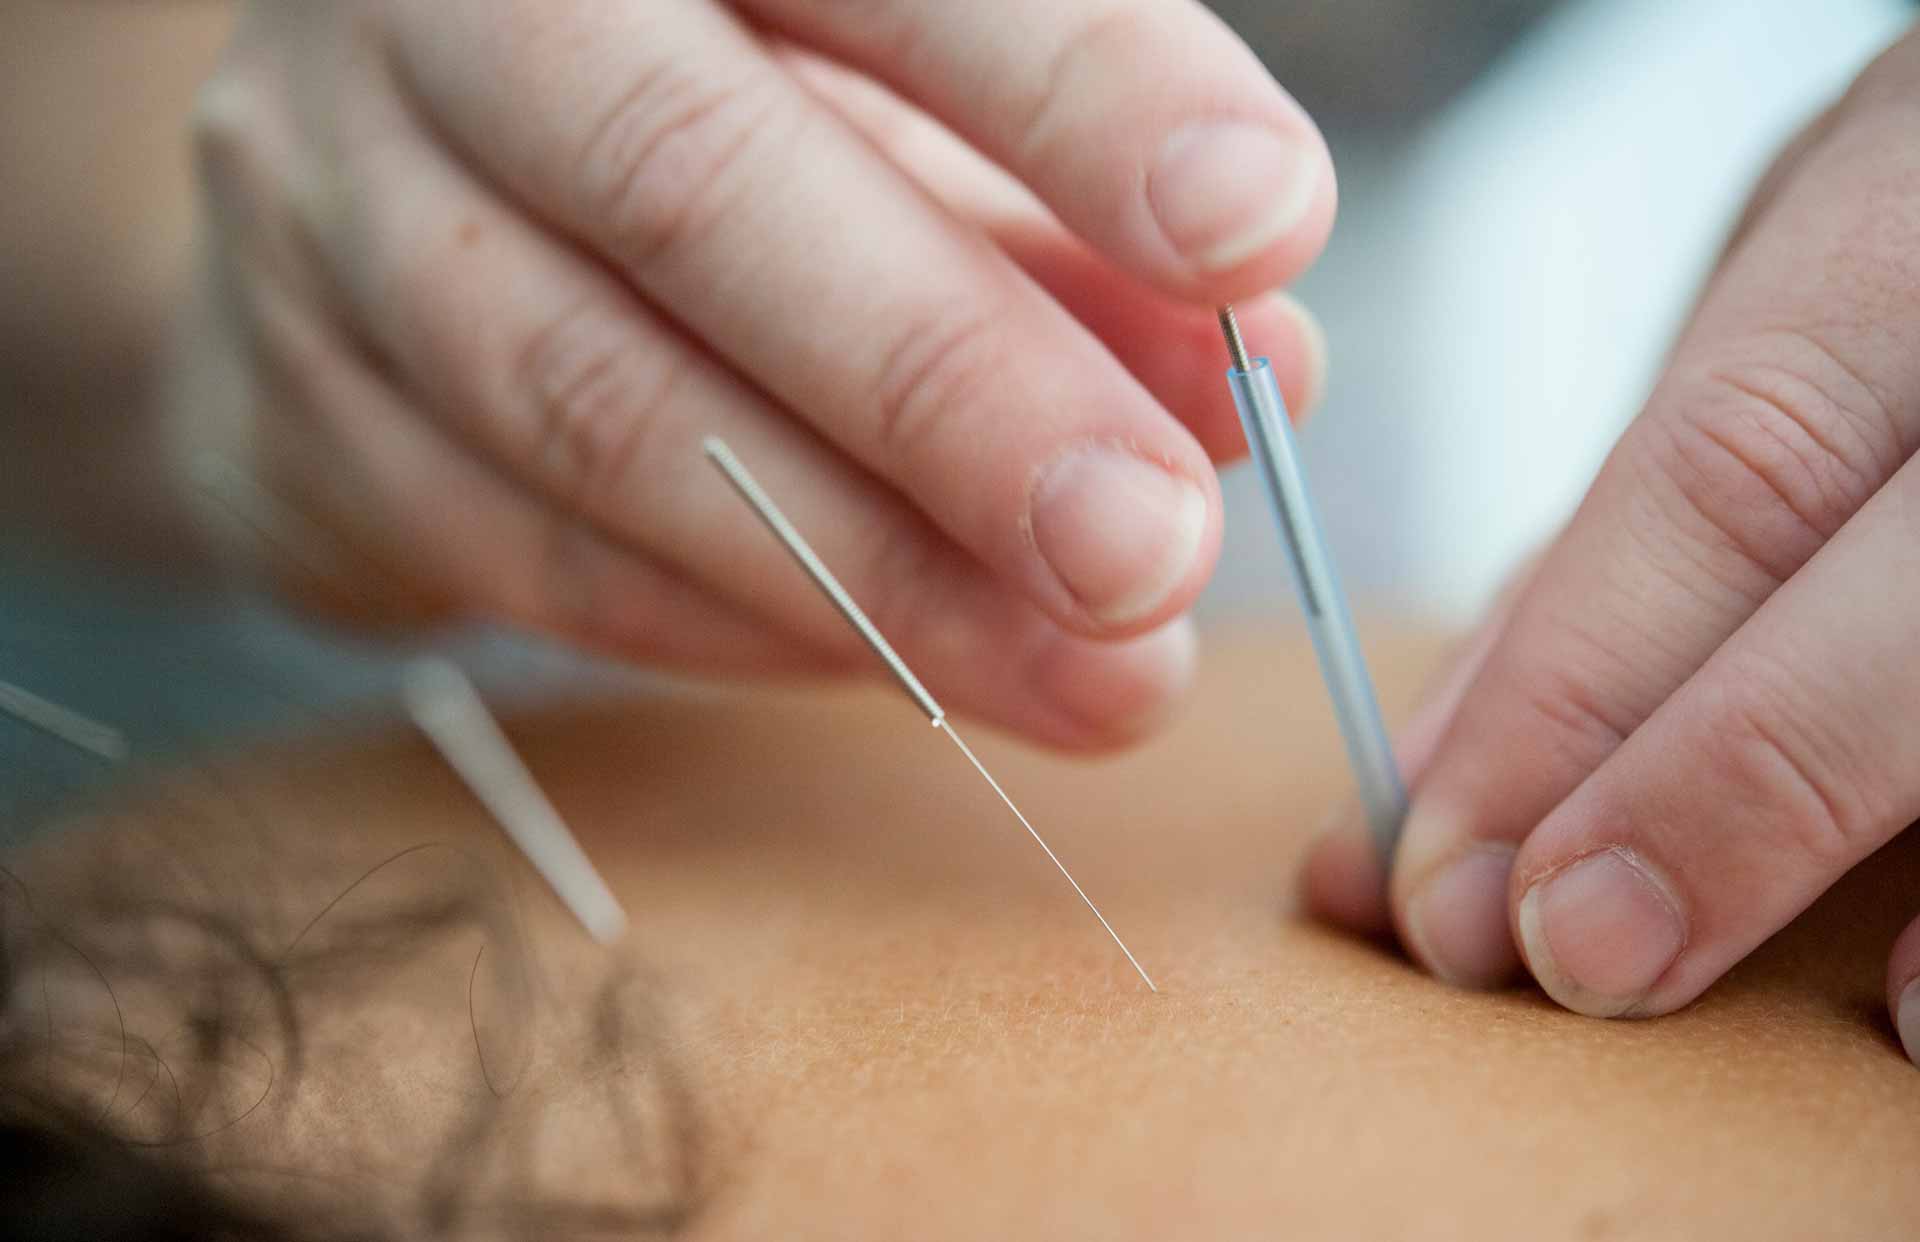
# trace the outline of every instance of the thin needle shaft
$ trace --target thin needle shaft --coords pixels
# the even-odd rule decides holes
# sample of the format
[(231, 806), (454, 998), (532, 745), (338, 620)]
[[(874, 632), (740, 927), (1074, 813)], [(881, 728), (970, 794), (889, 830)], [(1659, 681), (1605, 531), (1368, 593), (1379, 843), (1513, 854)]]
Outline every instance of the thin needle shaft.
[(944, 718), (936, 725), (950, 737), (978, 772), (994, 790), (1079, 896), (1082, 901), (1098, 920), (1151, 991), (1157, 993), (1157, 986), (1128, 948), (1099, 909), (1077, 882), (1054, 852), (970, 748)]
[(878, 655), (903, 688), (935, 726), (944, 718), (944, 710), (900, 657), (744, 465), (718, 437), (707, 437), (703, 442), (703, 451), (777, 538), (826, 597)]
[(823, 593), (884, 662), (905, 691), (936, 727), (946, 733), (1009, 809), (1090, 910), (1151, 991), (1157, 992), (1157, 986), (1073, 876), (997, 781), (947, 721), (943, 710), (794, 526), (724, 442), (713, 436), (703, 441), (703, 451)]
[(79, 749), (111, 762), (123, 761), (128, 755), (128, 743), (119, 731), (45, 699), (9, 682), (0, 681), (0, 712), (13, 717)]

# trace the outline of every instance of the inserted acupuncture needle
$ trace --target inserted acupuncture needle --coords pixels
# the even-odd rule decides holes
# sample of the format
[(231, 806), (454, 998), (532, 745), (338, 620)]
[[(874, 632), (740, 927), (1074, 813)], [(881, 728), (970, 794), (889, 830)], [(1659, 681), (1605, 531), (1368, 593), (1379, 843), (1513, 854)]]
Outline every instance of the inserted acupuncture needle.
[(118, 730), (48, 700), (9, 682), (0, 681), (0, 712), (12, 717), (72, 746), (109, 762), (120, 762), (128, 757), (129, 749), (125, 737)]
[(1267, 358), (1251, 359), (1230, 305), (1217, 312), (1233, 364), (1227, 377), (1261, 481), (1273, 509), (1322, 672), (1353, 769), (1375, 847), (1384, 865), (1390, 865), (1406, 814), (1407, 799), (1365, 660), (1299, 463), (1287, 413)]
[(727, 445), (715, 436), (703, 440), (703, 451), (822, 592), (879, 657), (908, 696), (929, 719), (931, 725), (945, 733), (999, 797), (1089, 909), (1150, 990), (1157, 993), (1156, 985), (1105, 917), (1040, 834), (948, 721), (945, 711), (905, 663), (794, 526)]
[(512, 745), (466, 675), (456, 665), (442, 658), (414, 660), (402, 673), (402, 693), (411, 718), (590, 935), (604, 945), (617, 940), (626, 928), (626, 914)]

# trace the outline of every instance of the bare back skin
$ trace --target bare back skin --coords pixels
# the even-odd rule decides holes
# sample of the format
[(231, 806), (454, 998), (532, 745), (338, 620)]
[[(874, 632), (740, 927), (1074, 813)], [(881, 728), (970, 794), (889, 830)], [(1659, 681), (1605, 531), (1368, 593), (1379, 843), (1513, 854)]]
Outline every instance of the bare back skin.
[[(1920, 1218), (1920, 1078), (1900, 1053), (1880, 999), (1880, 963), (1920, 884), (1920, 850), (1910, 836), (1866, 864), (1693, 1008), (1654, 1022), (1601, 1022), (1561, 1012), (1532, 990), (1472, 995), (1435, 983), (1386, 946), (1357, 942), (1303, 920), (1292, 896), (1303, 847), (1349, 779), (1306, 652), (1251, 636), (1211, 644), (1197, 696), (1168, 736), (1124, 760), (1090, 763), (1048, 758), (981, 734), (977, 747), (1162, 986), (1153, 996), (951, 746), (890, 693), (698, 695), (546, 712), (514, 725), (527, 758), (628, 907), (632, 931), (613, 951), (595, 947), (552, 900), (423, 743), (404, 737), (225, 761), (167, 778), (144, 801), (52, 839), (15, 867), (42, 909), (78, 909), (102, 890), (208, 902), (273, 946), (332, 944), (459, 890), (510, 895), (450, 931), (365, 933), (389, 949), (348, 970), (287, 972), (301, 1024), (302, 1070), (271, 1085), (239, 1068), (202, 1111), (209, 1160), (363, 1180), (377, 1166), (396, 1203), (410, 1204), (469, 1128), (466, 1183), (479, 1202), (504, 1160), (547, 1197), (649, 1210), (662, 1235), (710, 1238), (1621, 1237), (1910, 1238)], [(1412, 641), (1373, 643), (1388, 704), (1408, 703), (1435, 648)], [(124, 1021), (149, 1034), (182, 1022), (178, 998), (149, 997), (123, 979)], [(70, 970), (68, 1014), (87, 1009), (85, 980)]]

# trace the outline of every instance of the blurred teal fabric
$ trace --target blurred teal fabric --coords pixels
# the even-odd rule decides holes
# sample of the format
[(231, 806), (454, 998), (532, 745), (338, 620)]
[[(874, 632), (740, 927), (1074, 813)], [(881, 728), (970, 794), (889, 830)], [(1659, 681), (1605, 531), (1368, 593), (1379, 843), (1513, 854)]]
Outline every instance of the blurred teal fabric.
[[(0, 543), (0, 679), (120, 731), (131, 746), (129, 765), (112, 764), (0, 712), (0, 844), (23, 839), (57, 813), (147, 765), (225, 750), (263, 736), (378, 725), (398, 720), (395, 681), (400, 664), (429, 645), (378, 641), (312, 626), (263, 601), (226, 596), (198, 597), (114, 575), (97, 567), (63, 563)], [(431, 645), (461, 662), (496, 702), (569, 694), (632, 692), (661, 684), (659, 678), (562, 650), (541, 640), (477, 629)]]

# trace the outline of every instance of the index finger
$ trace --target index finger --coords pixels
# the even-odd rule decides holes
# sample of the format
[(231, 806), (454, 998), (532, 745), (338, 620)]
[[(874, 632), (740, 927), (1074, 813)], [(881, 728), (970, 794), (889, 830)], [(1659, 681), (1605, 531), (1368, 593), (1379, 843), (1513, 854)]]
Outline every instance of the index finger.
[(1033, 189), (1066, 224), (1116, 262), (1175, 295), (1214, 302), (1230, 301), (1286, 283), (1299, 275), (1325, 246), (1337, 200), (1331, 159), (1316, 126), (1229, 28), (1195, 0), (1053, 0), (1040, 4), (894, 0), (857, 4), (822, 4), (814, 0), (744, 0), (743, 7), (785, 34), (881, 78), (938, 117)]

